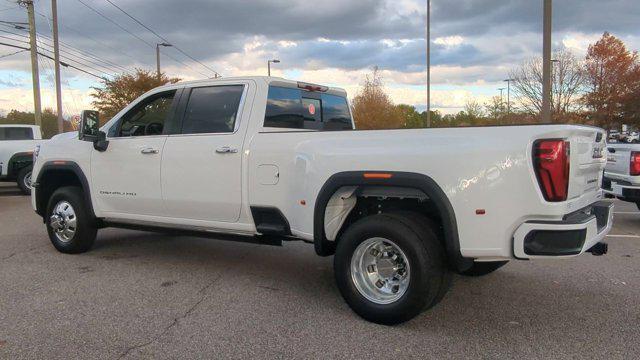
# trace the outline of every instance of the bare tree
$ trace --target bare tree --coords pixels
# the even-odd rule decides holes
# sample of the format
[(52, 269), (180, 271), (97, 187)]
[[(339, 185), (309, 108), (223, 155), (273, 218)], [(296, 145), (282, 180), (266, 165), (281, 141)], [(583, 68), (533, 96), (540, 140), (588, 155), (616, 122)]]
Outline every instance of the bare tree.
[[(554, 52), (552, 72), (552, 92), (551, 97), (552, 111), (554, 115), (563, 115), (573, 110), (578, 110), (581, 105), (580, 98), (585, 88), (586, 80), (584, 65), (570, 52), (566, 50)], [(542, 89), (543, 75), (542, 58), (533, 58), (526, 61), (520, 66), (510, 72), (510, 78), (514, 79), (513, 84), (513, 91), (524, 110), (532, 114), (541, 113), (543, 93)]]

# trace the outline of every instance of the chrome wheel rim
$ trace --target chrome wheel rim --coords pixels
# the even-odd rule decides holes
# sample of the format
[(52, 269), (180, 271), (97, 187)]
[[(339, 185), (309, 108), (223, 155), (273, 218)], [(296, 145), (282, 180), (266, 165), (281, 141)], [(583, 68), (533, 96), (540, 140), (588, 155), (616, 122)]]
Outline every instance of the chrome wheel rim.
[(410, 265), (407, 257), (400, 247), (390, 240), (383, 238), (370, 238), (361, 243), (354, 252), (351, 261), (351, 274), (352, 280), (360, 294), (368, 300), (377, 304), (390, 304), (400, 299), (407, 291), (410, 280)]
[(50, 218), (50, 225), (59, 241), (66, 243), (72, 240), (76, 232), (77, 217), (76, 216), (75, 211), (69, 202), (65, 201), (59, 201), (56, 205)]
[(27, 173), (24, 178), (23, 181), (24, 184), (27, 189), (31, 189), (32, 187), (32, 183), (31, 176), (32, 178), (32, 173), (31, 171)]

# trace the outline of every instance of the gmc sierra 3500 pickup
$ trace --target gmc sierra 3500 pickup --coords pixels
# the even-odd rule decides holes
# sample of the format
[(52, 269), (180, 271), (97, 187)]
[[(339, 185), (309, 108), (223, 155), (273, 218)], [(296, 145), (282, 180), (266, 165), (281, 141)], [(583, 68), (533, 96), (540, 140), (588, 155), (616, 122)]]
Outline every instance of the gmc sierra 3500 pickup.
[(56, 136), (36, 153), (32, 202), (35, 211), (42, 216), (52, 243), (62, 253), (82, 253), (91, 248), (99, 228), (114, 227), (166, 231), (269, 244), (298, 239), (314, 244), (318, 256), (333, 256), (337, 286), (350, 307), (365, 319), (386, 325), (404, 322), (438, 303), (449, 289), (452, 272), (473, 276), (488, 274), (511, 260), (567, 258), (589, 252), (599, 255), (606, 252), (606, 244), (601, 242), (612, 226), (612, 204), (602, 200), (605, 134), (600, 128), (570, 125), (555, 125), (355, 131), (344, 90), (272, 77), (247, 77), (199, 81), (162, 86), (144, 94), (98, 130), (96, 112), (84, 111), (80, 133)]

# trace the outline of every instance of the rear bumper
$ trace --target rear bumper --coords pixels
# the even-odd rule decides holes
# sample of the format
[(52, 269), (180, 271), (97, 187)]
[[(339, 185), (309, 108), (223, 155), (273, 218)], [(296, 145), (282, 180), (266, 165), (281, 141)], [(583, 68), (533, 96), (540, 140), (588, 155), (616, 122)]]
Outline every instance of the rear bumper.
[(628, 182), (620, 180), (613, 179), (605, 177), (603, 181), (603, 191), (607, 194), (621, 199), (626, 201), (635, 202), (640, 202), (640, 185), (634, 185)]
[(570, 257), (580, 255), (589, 250), (604, 239), (611, 229), (613, 222), (613, 203), (608, 201), (600, 201), (576, 212), (566, 215), (561, 221), (531, 221), (523, 223), (516, 231), (514, 235), (514, 256), (519, 259)]

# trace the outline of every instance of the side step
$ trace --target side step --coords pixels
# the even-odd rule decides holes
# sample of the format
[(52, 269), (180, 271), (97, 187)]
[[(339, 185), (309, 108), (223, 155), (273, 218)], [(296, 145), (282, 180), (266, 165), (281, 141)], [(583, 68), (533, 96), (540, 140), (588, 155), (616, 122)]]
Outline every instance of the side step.
[(274, 246), (282, 246), (284, 238), (283, 236), (266, 235), (246, 235), (223, 233), (197, 230), (183, 229), (178, 229), (158, 226), (111, 222), (104, 222), (102, 227), (110, 227), (134, 230), (160, 233), (175, 236), (187, 236), (213, 239), (217, 240), (247, 243)]

